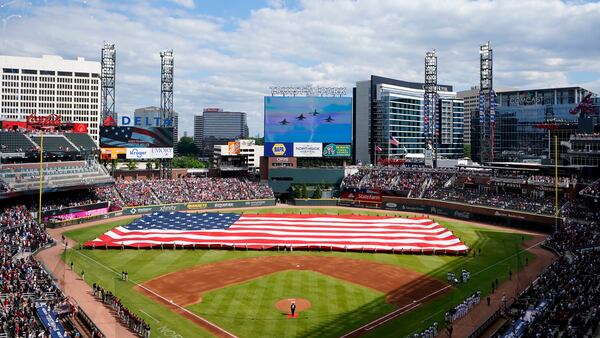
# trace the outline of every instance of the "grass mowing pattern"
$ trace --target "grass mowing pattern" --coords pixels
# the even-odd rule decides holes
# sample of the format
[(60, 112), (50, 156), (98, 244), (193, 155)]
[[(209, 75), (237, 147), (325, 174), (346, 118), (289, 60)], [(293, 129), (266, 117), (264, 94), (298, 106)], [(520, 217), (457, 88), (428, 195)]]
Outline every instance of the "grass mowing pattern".
[[(500, 282), (508, 278), (509, 269), (515, 272), (521, 269), (526, 256), (530, 261), (534, 255), (527, 253), (518, 254), (522, 240), (529, 237), (502, 231), (477, 227), (457, 221), (438, 221), (444, 226), (451, 230), (476, 252), (481, 247), (482, 255), (464, 257), (332, 252), (304, 252), (300, 251), (282, 253), (270, 251), (170, 250), (79, 250), (67, 252), (67, 262), (73, 261), (77, 272), (84, 270), (88, 284), (96, 282), (114, 292), (122, 299), (124, 304), (133, 310), (151, 325), (153, 337), (162, 337), (160, 330), (163, 326), (173, 330), (185, 337), (202, 337), (210, 335), (180, 316), (153, 302), (133, 289), (133, 284), (119, 281), (119, 276), (94, 262), (97, 261), (120, 274), (122, 270), (128, 271), (130, 279), (140, 283), (158, 276), (192, 266), (225, 260), (272, 255), (318, 255), (365, 259), (396, 265), (445, 280), (447, 271), (459, 272), (463, 268), (470, 270), (474, 275), (471, 282), (386, 324), (382, 327), (371, 332), (370, 337), (399, 337), (424, 328), (434, 321), (443, 322), (443, 315), (446, 310), (477, 290), (481, 290), (484, 296), (491, 291), (491, 282), (497, 278)], [(321, 320), (306, 327), (303, 336), (334, 337), (349, 331), (373, 319), (365, 314), (382, 305), (380, 300), (371, 300), (335, 319)], [(398, 215), (398, 213), (314, 208), (301, 209), (285, 208), (264, 208), (250, 213), (356, 214), (371, 215)], [(130, 220), (102, 224), (97, 226), (69, 231), (65, 235), (81, 243), (93, 239), (113, 227), (129, 223)], [(158, 322), (138, 310), (142, 310), (159, 321)]]
[[(347, 313), (371, 303), (370, 309), (364, 311), (361, 318), (377, 318), (394, 309), (392, 305), (385, 303), (385, 297), (383, 293), (311, 271), (283, 271), (243, 283), (204, 293), (202, 302), (188, 307), (192, 311), (229, 330), (240, 337), (304, 337), (330, 321), (337, 321)], [(273, 306), (280, 299), (303, 298), (311, 301), (311, 308), (300, 313), (299, 318), (290, 319)], [(332, 332), (345, 332), (347, 327), (330, 328)]]

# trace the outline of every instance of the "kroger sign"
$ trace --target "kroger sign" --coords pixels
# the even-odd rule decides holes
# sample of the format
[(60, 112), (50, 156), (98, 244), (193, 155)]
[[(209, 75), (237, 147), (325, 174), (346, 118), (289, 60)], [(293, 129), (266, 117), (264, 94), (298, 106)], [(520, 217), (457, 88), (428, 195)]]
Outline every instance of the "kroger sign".
[(135, 159), (139, 160), (144, 159), (154, 159), (173, 158), (173, 148), (127, 148), (126, 159)]

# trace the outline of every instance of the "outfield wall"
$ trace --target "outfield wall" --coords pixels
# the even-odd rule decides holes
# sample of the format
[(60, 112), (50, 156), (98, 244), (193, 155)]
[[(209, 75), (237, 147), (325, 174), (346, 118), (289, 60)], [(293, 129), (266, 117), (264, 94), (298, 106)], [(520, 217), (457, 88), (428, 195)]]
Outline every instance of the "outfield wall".
[(275, 199), (260, 199), (258, 200), (241, 200), (227, 201), (205, 202), (178, 203), (174, 204), (156, 205), (132, 207), (126, 207), (121, 210), (104, 214), (59, 222), (54, 222), (48, 223), (48, 227), (53, 228), (99, 220), (123, 216), (131, 216), (140, 214), (146, 214), (154, 212), (165, 212), (191, 210), (215, 209), (228, 208), (259, 207), (276, 206)]
[(557, 219), (553, 216), (503, 209), (445, 201), (388, 196), (382, 196), (380, 202), (365, 201), (344, 199), (339, 201), (338, 205), (346, 206), (401, 211), (437, 215), (453, 218), (489, 223), (493, 223), (505, 226), (523, 228), (549, 233), (553, 231), (555, 224), (562, 224), (562, 219)]

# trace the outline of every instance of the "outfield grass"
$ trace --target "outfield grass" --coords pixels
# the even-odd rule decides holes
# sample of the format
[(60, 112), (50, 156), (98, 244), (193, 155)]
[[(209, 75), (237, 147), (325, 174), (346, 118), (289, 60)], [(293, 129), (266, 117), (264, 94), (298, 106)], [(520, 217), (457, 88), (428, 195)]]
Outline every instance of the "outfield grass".
[[(434, 321), (443, 322), (443, 314), (449, 308), (477, 290), (481, 290), (485, 296), (491, 289), (491, 281), (497, 278), (501, 281), (507, 279), (509, 269), (515, 272), (520, 269), (526, 257), (531, 260), (533, 256), (528, 253), (517, 254), (521, 243), (528, 236), (468, 225), (458, 221), (438, 221), (453, 232), (477, 252), (481, 249), (482, 255), (464, 257), (378, 254), (369, 253), (319, 252), (234, 251), (220, 250), (73, 250), (67, 252), (67, 261), (73, 261), (77, 272), (84, 270), (89, 284), (96, 282), (116, 293), (125, 304), (146, 320), (153, 328), (152, 337), (162, 337), (160, 329), (165, 327), (185, 337), (201, 337), (210, 335), (182, 317), (155, 303), (133, 289), (133, 285), (119, 280), (120, 271), (127, 270), (131, 280), (139, 283), (164, 274), (201, 264), (241, 258), (277, 255), (321, 255), (373, 260), (379, 262), (396, 265), (426, 274), (445, 281), (447, 271), (459, 272), (463, 268), (470, 270), (473, 275), (472, 281), (437, 299), (424, 305), (372, 332), (371, 337), (394, 336), (405, 336), (410, 333), (424, 328)], [(383, 304), (383, 296), (373, 298), (365, 297), (362, 302), (346, 307), (339, 305), (339, 310), (327, 310), (344, 315), (334, 316), (314, 316), (283, 331), (302, 336), (333, 337), (357, 327), (375, 317), (376, 313), (389, 311), (389, 305)], [(224, 318), (221, 312), (230, 307), (225, 300), (229, 298), (218, 294), (243, 294), (242, 290), (249, 294), (256, 293), (248, 286), (259, 288), (270, 283), (270, 288), (278, 288), (277, 280), (283, 276), (279, 274), (268, 276), (236, 286), (232, 286), (211, 292), (204, 296), (205, 302), (191, 308), (222, 325), (226, 329), (236, 330), (239, 326), (241, 337), (253, 337), (266, 335), (279, 336), (266, 328), (279, 329), (287, 325), (276, 325), (267, 319), (262, 324), (258, 321), (238, 320), (247, 323), (242, 325), (231, 317)], [(285, 208), (266, 208), (250, 212), (255, 213), (301, 213), (393, 215), (393, 213), (385, 212), (314, 208), (301, 209)], [(131, 221), (108, 222), (97, 226), (69, 231), (65, 235), (80, 243), (93, 239), (107, 230)], [(241, 318), (250, 318), (261, 310), (251, 306), (243, 306), (235, 314)], [(218, 306), (210, 313), (208, 300), (223, 297)], [(317, 309), (326, 298), (317, 297), (313, 305)], [(342, 300), (344, 292), (338, 292), (340, 299), (336, 304), (347, 304), (348, 300)], [(257, 298), (242, 298), (249, 303), (265, 301)], [(265, 310), (274, 308), (270, 304)], [(265, 327), (265, 331), (261, 331), (260, 327)]]

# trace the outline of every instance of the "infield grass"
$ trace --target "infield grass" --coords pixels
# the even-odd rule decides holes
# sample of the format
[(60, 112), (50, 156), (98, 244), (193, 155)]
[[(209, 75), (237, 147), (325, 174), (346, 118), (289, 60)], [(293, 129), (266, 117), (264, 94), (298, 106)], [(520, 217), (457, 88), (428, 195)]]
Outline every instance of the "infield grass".
[[(393, 310), (393, 306), (384, 302), (384, 294), (370, 289), (312, 271), (284, 271), (264, 276), (244, 283), (226, 287), (204, 294), (202, 302), (188, 307), (192, 311), (231, 331), (241, 337), (305, 337), (331, 321), (337, 322), (348, 313), (358, 308), (364, 308), (360, 319), (367, 318), (375, 319)], [(298, 318), (290, 319), (274, 306), (277, 301), (290, 298), (304, 298), (311, 302), (311, 306), (308, 310), (300, 312)], [(321, 336), (330, 336), (345, 332), (347, 327), (330, 327), (330, 332), (321, 332)], [(364, 307), (370, 303), (369, 309)]]
[[(403, 337), (410, 333), (424, 329), (434, 321), (442, 323), (444, 312), (475, 291), (480, 290), (484, 296), (491, 291), (491, 282), (497, 278), (501, 282), (508, 278), (508, 271), (516, 272), (522, 268), (525, 258), (532, 260), (533, 254), (521, 251), (521, 243), (530, 237), (519, 234), (510, 233), (510, 229), (499, 230), (474, 226), (458, 221), (437, 221), (451, 230), (478, 254), (480, 248), (483, 255), (455, 256), (402, 255), (347, 252), (316, 252), (298, 251), (292, 252), (260, 251), (198, 250), (68, 250), (66, 260), (74, 262), (76, 272), (85, 271), (87, 283), (91, 284), (95, 282), (116, 293), (126, 305), (147, 321), (152, 326), (152, 337), (163, 337), (167, 329), (172, 330), (183, 337), (203, 337), (211, 335), (181, 316), (154, 302), (134, 289), (132, 282), (140, 283), (167, 273), (202, 264), (241, 258), (277, 255), (311, 255), (334, 256), (370, 260), (404, 267), (445, 281), (447, 271), (458, 272), (464, 268), (472, 272), (472, 280), (448, 293), (431, 301), (371, 332), (369, 337)], [(282, 336), (277, 332), (284, 332), (292, 336), (336, 337), (366, 323), (391, 309), (390, 305), (385, 304), (383, 295), (366, 294), (358, 301), (352, 299), (354, 292), (344, 292), (348, 286), (341, 287), (335, 296), (336, 302), (328, 303), (328, 296), (316, 297), (312, 303), (314, 315), (293, 323), (269, 318), (263, 311), (272, 311), (271, 297), (280, 297), (281, 293), (261, 294), (255, 291), (281, 288), (281, 279), (285, 280), (285, 271), (241, 284), (213, 291), (203, 295), (204, 301), (189, 308), (244, 337)], [(407, 215), (401, 213), (317, 208), (296, 209), (292, 208), (265, 208), (248, 212), (259, 213), (348, 214), (391, 215)], [(69, 231), (64, 235), (80, 243), (93, 239), (111, 228), (131, 222), (126, 220)], [(328, 285), (349, 284), (330, 277), (307, 272)], [(129, 273), (130, 282), (119, 281), (120, 273), (123, 269)], [(322, 304), (327, 304), (327, 311), (317, 316)], [(225, 315), (225, 309), (235, 309), (235, 316)], [(308, 298), (317, 291), (313, 289), (300, 297)], [(210, 306), (209, 300), (219, 301), (219, 306)], [(257, 308), (251, 304), (268, 304)], [(354, 288), (364, 288), (350, 284)]]

